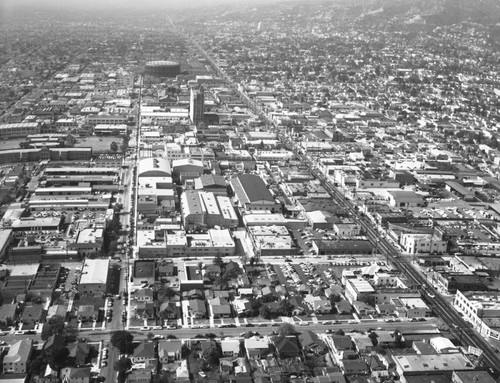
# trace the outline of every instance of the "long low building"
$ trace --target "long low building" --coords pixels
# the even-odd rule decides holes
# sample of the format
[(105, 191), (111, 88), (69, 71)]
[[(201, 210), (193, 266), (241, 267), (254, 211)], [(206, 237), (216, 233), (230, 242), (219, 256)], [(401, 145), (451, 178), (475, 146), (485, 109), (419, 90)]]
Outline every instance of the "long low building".
[(41, 125), (36, 122), (23, 122), (19, 123), (0, 124), (0, 137), (3, 138), (21, 137), (26, 136), (32, 134), (36, 134), (40, 133), (40, 129)]
[(216, 226), (227, 228), (235, 228), (238, 224), (238, 218), (229, 197), (221, 196), (217, 196), (213, 193), (196, 190), (186, 190), (181, 197), (181, 209), (184, 227), (187, 229), (212, 228)]

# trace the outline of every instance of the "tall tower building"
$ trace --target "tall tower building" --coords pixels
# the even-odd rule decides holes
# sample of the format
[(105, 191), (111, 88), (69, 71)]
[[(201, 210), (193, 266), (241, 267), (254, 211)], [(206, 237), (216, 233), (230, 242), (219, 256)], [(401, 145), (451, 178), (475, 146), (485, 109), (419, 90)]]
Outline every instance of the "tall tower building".
[(198, 88), (191, 88), (190, 95), (190, 118), (193, 124), (196, 124), (203, 121), (204, 115), (204, 90), (202, 86)]

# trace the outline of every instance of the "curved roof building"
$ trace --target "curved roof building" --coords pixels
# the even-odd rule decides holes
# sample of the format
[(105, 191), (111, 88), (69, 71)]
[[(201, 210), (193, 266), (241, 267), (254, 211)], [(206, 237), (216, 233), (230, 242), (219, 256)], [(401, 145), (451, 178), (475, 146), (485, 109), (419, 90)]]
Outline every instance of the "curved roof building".
[(138, 166), (138, 177), (171, 177), (171, 168), (168, 160), (163, 158), (155, 157), (153, 158), (145, 158), (140, 160)]
[(145, 72), (146, 75), (150, 75), (156, 77), (175, 77), (181, 73), (181, 68), (180, 63), (172, 61), (159, 60), (161, 61), (151, 61), (146, 63)]

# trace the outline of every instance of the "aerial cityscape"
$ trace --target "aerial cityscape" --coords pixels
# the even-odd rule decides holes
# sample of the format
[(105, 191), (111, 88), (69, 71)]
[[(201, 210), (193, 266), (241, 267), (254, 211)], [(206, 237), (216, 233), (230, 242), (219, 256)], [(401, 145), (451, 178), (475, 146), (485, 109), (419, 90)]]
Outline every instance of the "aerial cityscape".
[(158, 1), (107, 1), (6, 0), (0, 9), (0, 383), (169, 383), (173, 382), (282, 383), (500, 383), (500, 2), (496, 0), (334, 0)]

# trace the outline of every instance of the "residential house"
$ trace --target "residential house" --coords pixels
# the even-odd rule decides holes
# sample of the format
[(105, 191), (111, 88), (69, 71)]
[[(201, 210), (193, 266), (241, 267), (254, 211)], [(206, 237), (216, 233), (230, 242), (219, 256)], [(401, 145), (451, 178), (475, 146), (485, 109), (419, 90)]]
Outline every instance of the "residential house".
[(311, 331), (305, 331), (299, 335), (299, 339), (303, 349), (308, 352), (312, 352), (318, 354), (323, 354), (327, 349), (326, 344), (319, 338), (317, 334)]
[(378, 314), (383, 315), (388, 315), (392, 314), (396, 312), (396, 305), (394, 304), (383, 303), (379, 304), (376, 304), (375, 308)]
[(253, 337), (253, 338), (244, 339), (244, 343), (247, 354), (248, 359), (254, 358), (261, 359), (269, 353), (269, 345), (267, 341), (268, 340)]
[(162, 340), (158, 342), (158, 353), (159, 359), (161, 364), (170, 363), (181, 359), (181, 352), (182, 344), (180, 340)]
[(352, 351), (355, 349), (351, 337), (347, 336), (337, 335), (332, 336), (328, 336), (324, 338), (325, 341), (329, 347), (332, 351), (332, 355), (334, 359), (338, 361), (343, 359), (344, 353), (348, 351)]
[(65, 318), (67, 314), (68, 309), (67, 305), (56, 304), (58, 305), (53, 305), (48, 308), (48, 310), (46, 318), (47, 320), (53, 317), (60, 317)]
[(31, 305), (26, 305), (21, 315), (20, 320), (24, 325), (34, 325), (40, 322), (40, 321), (42, 317), (43, 310), (43, 306), (40, 304), (35, 304)]
[(152, 371), (149, 369), (137, 369), (139, 370), (134, 370), (128, 374), (127, 379), (127, 383), (151, 383), (152, 381)]
[(189, 306), (190, 314), (195, 318), (205, 318), (207, 314), (207, 310), (206, 308), (205, 301), (200, 299), (190, 299), (188, 304)]
[(94, 305), (81, 305), (77, 308), (76, 313), (78, 319), (84, 322), (87, 321), (92, 321), (96, 319), (98, 315), (98, 311), (95, 309)]
[(212, 265), (207, 265), (205, 269), (205, 277), (210, 278), (216, 278), (221, 276), (221, 268), (219, 265), (211, 264)]
[(324, 375), (317, 376), (313, 378), (312, 382), (315, 383), (346, 383), (346, 381), (343, 373), (339, 371), (334, 371), (336, 372), (325, 372)]
[(8, 373), (25, 374), (27, 371), (27, 364), (30, 358), (32, 351), (32, 339), (27, 339), (25, 340), (21, 340), (15, 343), (11, 346), (6, 354), (3, 359), (3, 372)]
[(184, 294), (187, 299), (190, 300), (201, 299), (199, 300), (204, 299), (204, 294), (202, 290), (198, 289), (191, 289)]
[(154, 303), (152, 302), (141, 301), (137, 303), (135, 310), (136, 314), (136, 318), (141, 319), (154, 319), (155, 317), (155, 310)]
[(369, 371), (368, 366), (364, 360), (360, 359), (344, 359), (343, 361), (342, 359), (341, 367), (345, 375), (365, 375), (369, 374)]
[(278, 356), (282, 359), (292, 358), (301, 356), (300, 348), (296, 336), (286, 336), (275, 339), (274, 345), (275, 345)]
[(153, 300), (153, 290), (149, 288), (142, 288), (135, 291), (134, 296), (135, 299), (140, 302), (152, 302)]
[(90, 383), (91, 373), (91, 367), (66, 367), (61, 369), (60, 375), (63, 383)]
[(187, 360), (182, 360), (180, 365), (179, 366), (176, 370), (176, 378), (177, 382), (190, 382), (190, 375), (187, 363)]
[(64, 347), (65, 343), (64, 338), (64, 336), (56, 334), (54, 334), (49, 337), (45, 342), (43, 346), (43, 349), (45, 353), (49, 354)]
[(155, 358), (155, 343), (147, 340), (143, 340), (145, 341), (140, 342), (138, 346), (134, 350), (134, 352), (131, 359), (133, 363), (143, 363), (147, 361), (154, 360)]
[(375, 308), (364, 302), (360, 301), (353, 301), (352, 306), (353, 307), (355, 312), (359, 315), (365, 316), (368, 315), (373, 315), (377, 314)]
[(220, 359), (220, 369), (223, 381), (232, 381), (240, 383), (252, 383), (252, 379), (250, 377), (250, 367), (246, 361), (246, 358), (242, 357), (228, 357)]
[(240, 349), (240, 341), (237, 339), (222, 339), (221, 342), (222, 353), (224, 357), (234, 357), (239, 355)]
[(69, 352), (68, 359), (72, 360), (75, 366), (84, 365), (88, 356), (90, 351), (89, 346), (86, 342), (81, 341), (77, 341), (72, 343), (69, 343), (67, 347)]
[(174, 275), (175, 270), (173, 262), (163, 262), (158, 265), (158, 269), (159, 279), (163, 278), (170, 277)]
[(181, 312), (180, 306), (177, 306), (176, 302), (171, 301), (165, 302), (164, 302), (160, 305), (159, 310), (159, 314), (163, 320), (171, 320), (178, 319), (181, 314), (180, 310)]
[(215, 298), (208, 301), (208, 302), (211, 308), (213, 317), (216, 318), (227, 318), (231, 317), (231, 307), (228, 302), (225, 298), (217, 297)]
[(305, 301), (309, 306), (313, 312), (318, 313), (330, 313), (332, 310), (332, 308), (330, 300), (324, 297), (318, 296), (314, 296), (310, 294), (304, 298)]
[(335, 302), (335, 307), (337, 311), (338, 314), (351, 314), (353, 309), (351, 304), (350, 304), (348, 300), (344, 299), (343, 299), (338, 302)]
[(243, 316), (247, 314), (251, 308), (250, 301), (247, 299), (237, 298), (239, 299), (236, 299), (232, 302), (234, 310), (238, 316)]
[(295, 295), (289, 299), (290, 304), (292, 304), (294, 308), (292, 312), (292, 315), (301, 315), (307, 312), (307, 305), (304, 300), (302, 296), (298, 295)]
[(5, 303), (0, 306), (0, 325), (5, 326), (10, 326), (14, 325), (16, 316), (17, 308), (17, 304), (13, 304)]

